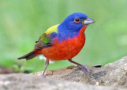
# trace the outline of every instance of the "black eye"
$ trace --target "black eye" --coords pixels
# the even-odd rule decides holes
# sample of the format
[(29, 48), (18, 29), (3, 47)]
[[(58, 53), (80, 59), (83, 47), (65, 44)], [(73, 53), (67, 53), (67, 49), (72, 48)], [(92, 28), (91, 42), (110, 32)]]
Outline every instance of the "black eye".
[(74, 22), (79, 23), (80, 22), (80, 18), (76, 18), (75, 17)]

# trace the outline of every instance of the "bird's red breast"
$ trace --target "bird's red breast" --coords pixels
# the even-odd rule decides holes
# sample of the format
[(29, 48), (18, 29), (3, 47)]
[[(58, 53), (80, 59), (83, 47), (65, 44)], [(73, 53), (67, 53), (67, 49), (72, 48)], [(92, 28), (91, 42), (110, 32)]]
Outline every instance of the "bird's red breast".
[(52, 61), (57, 60), (57, 61), (61, 60), (65, 60), (70, 59), (77, 55), (83, 47), (85, 43), (85, 36), (84, 32), (87, 26), (84, 26), (80, 31), (78, 35), (72, 38), (67, 38), (67, 39), (60, 42), (58, 42), (57, 39), (53, 39), (56, 40), (55, 42), (54, 40), (53, 46), (41, 49), (41, 52), (40, 50), (35, 53), (38, 54), (42, 54), (47, 58), (51, 59)]

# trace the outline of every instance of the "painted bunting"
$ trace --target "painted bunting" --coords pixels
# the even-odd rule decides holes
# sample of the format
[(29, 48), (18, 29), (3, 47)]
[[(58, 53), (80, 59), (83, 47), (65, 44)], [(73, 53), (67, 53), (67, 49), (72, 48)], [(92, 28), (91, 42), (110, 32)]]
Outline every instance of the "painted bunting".
[(44, 74), (48, 65), (49, 65), (49, 60), (53, 61), (56, 60), (56, 61), (63, 60), (67, 60), (79, 66), (85, 71), (89, 71), (89, 69), (84, 66), (83, 65), (78, 63), (74, 61), (72, 61), (72, 58), (78, 54), (81, 50), (83, 47), (85, 43), (85, 36), (84, 32), (88, 25), (95, 22), (93, 19), (89, 18), (86, 14), (78, 12), (77, 12), (68, 16), (62, 23), (51, 27), (43, 34), (39, 37), (38, 42), (37, 40), (35, 46), (33, 50), (27, 54), (23, 56), (18, 58), (19, 59), (24, 59), (28, 60), (33, 58), (41, 54), (43, 54), (46, 58), (46, 62), (44, 71), (42, 75), (44, 76)]

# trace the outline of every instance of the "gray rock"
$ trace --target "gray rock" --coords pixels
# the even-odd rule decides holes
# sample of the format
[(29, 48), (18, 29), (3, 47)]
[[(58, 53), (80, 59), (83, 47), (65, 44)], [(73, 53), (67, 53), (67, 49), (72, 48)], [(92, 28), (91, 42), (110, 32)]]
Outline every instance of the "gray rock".
[(10, 74), (6, 75), (2, 74), (0, 76), (0, 90), (124, 90), (126, 89), (122, 89), (114, 87), (110, 87), (98, 86), (94, 86), (81, 83), (77, 82), (73, 82), (58, 80), (52, 79), (48, 79), (40, 77), (32, 76), (33, 75), (19, 74)]
[(121, 59), (113, 63), (112, 63), (105, 65), (105, 67), (101, 69), (103, 70), (106, 72), (106, 76), (105, 74), (104, 76), (97, 79), (100, 83), (101, 85), (105, 84), (103, 85), (112, 86), (116, 86), (123, 87), (127, 88), (127, 57), (125, 57)]
[[(46, 78), (62, 80), (66, 80), (76, 82), (81, 82), (86, 84), (97, 85), (107, 86), (122, 87), (127, 88), (127, 56), (113, 63), (110, 63), (101, 68), (97, 68), (93, 67), (89, 69), (91, 69), (91, 74), (87, 72), (84, 73), (82, 70), (75, 66), (71, 66), (63, 69), (54, 70), (50, 70), (46, 72), (47, 77)], [(34, 73), (31, 75), (40, 76), (41, 76), (43, 72), (43, 71), (41, 72)]]
[(66, 68), (56, 70), (52, 70), (46, 71), (47, 78), (42, 78), (41, 74), (42, 75), (43, 72), (44, 71), (31, 74), (0, 74), (0, 90), (127, 90), (121, 88), (127, 88), (127, 57), (125, 57), (113, 63), (110, 63), (100, 68), (95, 68), (95, 66), (91, 68), (90, 67), (91, 73), (85, 72), (84, 72), (78, 67), (74, 66), (70, 66)]

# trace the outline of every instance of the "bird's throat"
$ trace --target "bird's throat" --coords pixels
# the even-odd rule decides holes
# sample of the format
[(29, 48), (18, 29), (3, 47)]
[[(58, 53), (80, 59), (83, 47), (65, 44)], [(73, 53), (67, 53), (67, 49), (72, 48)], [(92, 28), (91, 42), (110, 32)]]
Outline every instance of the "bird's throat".
[(88, 26), (84, 26), (80, 29), (80, 33), (84, 33), (87, 27)]

